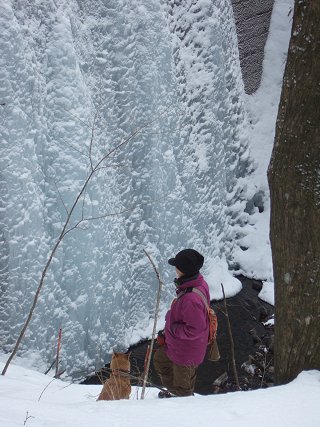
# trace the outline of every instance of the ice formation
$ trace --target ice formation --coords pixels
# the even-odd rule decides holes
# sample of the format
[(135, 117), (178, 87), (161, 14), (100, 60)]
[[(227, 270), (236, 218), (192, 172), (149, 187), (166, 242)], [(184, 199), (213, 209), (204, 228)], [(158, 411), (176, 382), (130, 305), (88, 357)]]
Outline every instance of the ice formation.
[[(0, 95), (1, 144), (0, 209), (0, 343), (7, 352), (11, 349), (29, 309), (44, 266), (76, 198), (93, 166), (107, 153), (122, 142), (127, 141), (103, 162), (89, 183), (72, 215), (68, 230), (79, 223), (78, 227), (67, 234), (57, 251), (48, 272), (38, 305), (20, 352), (38, 352), (49, 365), (53, 359), (58, 328), (63, 328), (62, 363), (69, 374), (79, 378), (81, 369), (100, 368), (114, 347), (124, 347), (149, 333), (158, 282), (142, 249), (149, 251), (160, 268), (167, 285), (173, 279), (165, 261), (183, 247), (194, 247), (206, 256), (205, 272), (214, 263), (233, 269), (235, 265), (234, 250), (243, 234), (243, 226), (248, 220), (246, 177), (251, 170), (247, 144), (246, 119), (236, 34), (229, 0), (173, 0), (162, 2), (155, 0), (3, 0), (0, 5), (1, 90)], [(172, 286), (166, 285), (163, 297), (164, 306), (171, 300)]]

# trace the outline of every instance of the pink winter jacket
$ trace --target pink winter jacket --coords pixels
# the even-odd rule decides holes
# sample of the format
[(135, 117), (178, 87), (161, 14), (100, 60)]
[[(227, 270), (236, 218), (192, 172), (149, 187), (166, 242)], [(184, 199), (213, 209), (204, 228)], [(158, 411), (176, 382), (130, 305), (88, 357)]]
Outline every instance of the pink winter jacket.
[[(203, 301), (199, 295), (193, 292), (188, 292), (175, 301), (166, 315), (165, 333), (166, 353), (170, 360), (175, 364), (185, 366), (198, 365), (202, 363), (204, 359), (208, 342), (209, 326), (208, 316), (206, 307)], [(209, 305), (210, 301), (209, 288), (200, 272), (197, 277), (180, 285), (177, 289), (177, 295), (188, 287), (197, 288), (202, 291), (207, 298)]]

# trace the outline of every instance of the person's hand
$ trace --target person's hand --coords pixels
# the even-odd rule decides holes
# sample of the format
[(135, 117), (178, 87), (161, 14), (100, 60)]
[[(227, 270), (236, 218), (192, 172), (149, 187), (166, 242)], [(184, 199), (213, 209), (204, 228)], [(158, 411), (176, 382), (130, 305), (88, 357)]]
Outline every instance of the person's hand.
[(157, 341), (160, 346), (163, 346), (165, 343), (165, 339), (164, 330), (160, 330), (157, 335)]

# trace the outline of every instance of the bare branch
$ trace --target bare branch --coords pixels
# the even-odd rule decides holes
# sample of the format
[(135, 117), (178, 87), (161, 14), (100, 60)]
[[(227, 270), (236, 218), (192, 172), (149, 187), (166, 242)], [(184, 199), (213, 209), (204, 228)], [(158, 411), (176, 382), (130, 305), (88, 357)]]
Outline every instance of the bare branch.
[(80, 224), (87, 221), (91, 221), (95, 220), (102, 219), (109, 217), (120, 215), (127, 212), (132, 211), (138, 207), (139, 205), (132, 208), (125, 209), (121, 211), (112, 213), (108, 213), (104, 214), (94, 217), (83, 218), (80, 220), (73, 226), (66, 230), (63, 237), (75, 229), (81, 229), (86, 230), (86, 228), (83, 228), (79, 227)]
[(96, 165), (94, 168), (94, 170), (99, 168), (102, 163), (115, 152), (119, 150), (121, 148), (126, 145), (139, 134), (141, 134), (143, 130), (149, 127), (154, 123), (161, 117), (169, 110), (169, 106), (160, 116), (143, 125), (139, 128), (135, 130), (132, 134), (123, 141), (118, 144), (113, 148), (108, 151), (100, 160)]
[(160, 305), (161, 295), (163, 284), (160, 274), (153, 260), (146, 250), (144, 248), (143, 250), (145, 254), (148, 258), (156, 274), (159, 284), (156, 303), (154, 321), (152, 336), (150, 347), (149, 355), (148, 355), (142, 389), (141, 398), (143, 400), (145, 396), (145, 391), (148, 380), (148, 376), (150, 367), (151, 357), (154, 345), (155, 338)]
[(87, 123), (83, 120), (81, 119), (76, 115), (72, 113), (63, 107), (60, 107), (71, 116), (75, 118), (77, 120), (83, 124), (87, 127), (91, 129), (91, 125)]
[[(38, 287), (37, 287), (31, 307), (27, 317), (12, 351), (1, 373), (4, 376), (12, 360), (17, 352), (23, 338), (34, 313), (45, 278), (57, 250), (66, 234), (76, 227), (68, 228), (72, 215), (81, 198), (85, 193), (87, 187), (93, 176), (97, 170), (102, 165), (104, 161), (114, 153), (126, 145), (140, 133), (144, 129), (151, 126), (160, 117), (158, 117), (139, 128), (123, 141), (118, 144), (104, 155), (101, 158), (94, 167), (92, 167), (90, 172), (85, 180), (81, 189), (77, 195), (69, 211), (63, 227), (50, 253), (41, 275)], [(168, 107), (162, 115), (169, 109)], [(105, 217), (110, 216), (108, 213)], [(77, 225), (84, 221), (82, 220)], [(111, 214), (112, 217), (115, 214)]]
[(61, 345), (62, 332), (62, 328), (60, 326), (58, 336), (57, 348), (56, 355), (55, 377), (56, 378), (58, 378), (59, 374), (59, 361)]
[(44, 375), (47, 375), (53, 367), (55, 365), (56, 361), (55, 359), (50, 366), (44, 373)]
[(26, 425), (28, 420), (32, 418), (36, 418), (33, 416), (28, 414), (30, 413), (27, 411), (26, 412), (26, 417), (24, 421), (24, 427)]
[(92, 153), (92, 147), (94, 139), (94, 135), (96, 122), (98, 115), (98, 109), (96, 109), (94, 116), (92, 125), (91, 130), (91, 137), (89, 147), (89, 157), (91, 170), (93, 170)]
[[(88, 155), (77, 148), (72, 144), (67, 141), (63, 137), (59, 136), (59, 139), (64, 142), (67, 146), (77, 152), (82, 156), (88, 158)], [(55, 140), (51, 140), (52, 143), (61, 149), (61, 146)], [(54, 125), (53, 129), (55, 127)]]
[(69, 213), (68, 210), (64, 202), (61, 194), (57, 185), (56, 181), (54, 180), (53, 179), (54, 183), (54, 184), (58, 193), (60, 200), (62, 203), (68, 217)]
[(83, 195), (82, 206), (81, 213), (81, 217), (83, 221), (84, 218), (84, 209), (85, 205), (86, 193), (87, 195), (86, 190)]
[(124, 163), (115, 163), (111, 164), (97, 168), (96, 171), (97, 172), (101, 170), (110, 169), (108, 168), (124, 167), (128, 167), (131, 165)]
[(232, 331), (228, 312), (226, 298), (223, 284), (221, 282), (222, 294), (223, 292), (224, 306), (225, 310), (224, 313), (226, 317), (230, 341), (231, 351), (231, 360), (235, 379), (236, 385), (238, 390), (241, 390), (235, 361), (235, 356), (234, 343)]
[(89, 217), (85, 218), (84, 219), (83, 214), (81, 219), (73, 226), (67, 230), (65, 231), (64, 236), (70, 232), (75, 229), (81, 229), (85, 230), (88, 228), (82, 228), (78, 226), (83, 222), (97, 220), (120, 215), (124, 213), (131, 212), (140, 207), (147, 206), (153, 203), (159, 202), (159, 201), (169, 197), (170, 196), (166, 195), (164, 196), (154, 200), (152, 200), (149, 202), (141, 203), (129, 208), (124, 209), (120, 211), (111, 213), (106, 213), (93, 217)]
[(42, 396), (46, 390), (56, 378), (54, 377), (45, 387), (42, 391), (38, 399), (38, 403), (39, 402)]

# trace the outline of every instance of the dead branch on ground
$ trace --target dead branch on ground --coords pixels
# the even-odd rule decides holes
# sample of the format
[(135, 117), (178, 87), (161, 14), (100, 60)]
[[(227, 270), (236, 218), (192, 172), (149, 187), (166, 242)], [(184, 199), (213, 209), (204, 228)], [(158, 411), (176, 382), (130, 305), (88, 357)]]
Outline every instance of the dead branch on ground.
[(228, 312), (226, 298), (223, 284), (221, 282), (222, 294), (223, 292), (224, 306), (224, 313), (226, 317), (227, 321), (228, 333), (229, 333), (231, 352), (231, 359), (236, 385), (238, 390), (241, 390), (235, 361), (235, 356), (234, 343), (232, 331)]

